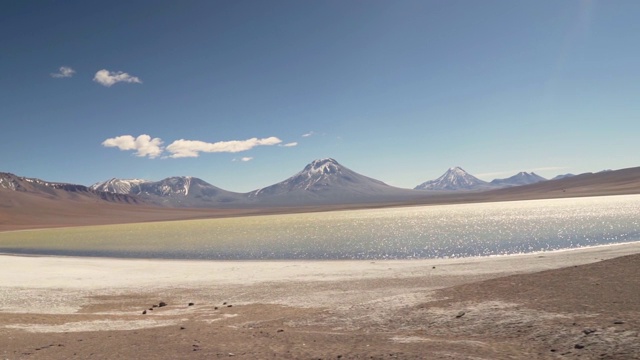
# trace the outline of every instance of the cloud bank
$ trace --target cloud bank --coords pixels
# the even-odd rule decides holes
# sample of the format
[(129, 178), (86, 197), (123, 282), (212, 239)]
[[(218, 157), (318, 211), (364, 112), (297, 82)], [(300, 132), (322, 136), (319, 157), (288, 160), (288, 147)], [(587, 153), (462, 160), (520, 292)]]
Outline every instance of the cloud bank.
[(257, 146), (267, 146), (279, 144), (283, 141), (276, 137), (262, 138), (264, 139), (253, 138), (245, 140), (219, 141), (221, 142), (210, 143), (196, 140), (187, 140), (181, 139), (175, 141), (166, 147), (166, 150), (171, 153), (170, 157), (174, 158), (193, 157), (198, 157), (200, 152), (213, 153), (225, 152), (230, 153), (235, 153), (249, 150)]
[[(259, 139), (254, 137), (246, 140), (239, 140), (223, 141), (212, 143), (196, 140), (187, 140), (183, 139), (177, 140), (165, 147), (162, 146), (163, 142), (160, 138), (152, 138), (149, 135), (143, 134), (137, 137), (130, 135), (123, 135), (107, 139), (102, 142), (103, 147), (114, 147), (124, 151), (135, 151), (136, 156), (143, 157), (155, 158), (163, 154), (165, 151), (169, 153), (168, 157), (173, 158), (197, 157), (202, 153), (236, 153), (250, 150), (258, 146), (271, 146), (280, 144), (283, 141), (276, 137), (270, 137)], [(242, 157), (241, 161), (249, 161), (253, 159), (252, 157)], [(290, 143), (283, 146), (294, 146), (298, 143)]]
[(138, 77), (132, 76), (127, 73), (121, 71), (113, 72), (103, 69), (96, 72), (93, 81), (94, 81), (104, 86), (109, 87), (119, 82), (132, 83), (143, 83)]
[(54, 78), (64, 78), (71, 77), (75, 74), (75, 70), (70, 67), (63, 66), (59, 68), (59, 72), (55, 73), (51, 73), (50, 76)]
[(123, 151), (132, 150), (136, 151), (136, 156), (143, 157), (155, 158), (161, 155), (164, 152), (162, 147), (163, 141), (159, 138), (152, 138), (149, 135), (143, 134), (135, 138), (130, 135), (124, 135), (113, 138), (109, 138), (102, 142), (102, 145), (106, 147), (115, 147)]

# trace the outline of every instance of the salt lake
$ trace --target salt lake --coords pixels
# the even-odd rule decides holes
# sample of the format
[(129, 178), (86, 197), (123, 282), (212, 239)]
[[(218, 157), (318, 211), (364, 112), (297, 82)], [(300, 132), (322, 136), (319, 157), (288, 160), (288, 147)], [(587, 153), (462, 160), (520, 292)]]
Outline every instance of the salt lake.
[(0, 253), (136, 258), (248, 260), (255, 259), (386, 259), (442, 258), (514, 254), (640, 241), (640, 195), (615, 196), (450, 205), (426, 206), (227, 218), (17, 231), (0, 233)]

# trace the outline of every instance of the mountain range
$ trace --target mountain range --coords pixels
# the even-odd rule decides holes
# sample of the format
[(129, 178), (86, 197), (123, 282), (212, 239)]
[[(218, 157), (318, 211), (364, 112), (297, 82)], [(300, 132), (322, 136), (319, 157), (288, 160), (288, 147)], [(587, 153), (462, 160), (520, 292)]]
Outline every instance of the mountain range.
[(314, 160), (302, 170), (284, 181), (247, 193), (236, 193), (218, 188), (200, 179), (192, 177), (172, 177), (157, 181), (134, 179), (112, 179), (91, 185), (91, 190), (123, 194), (134, 195), (150, 203), (178, 207), (235, 207), (258, 206), (291, 206), (325, 204), (341, 204), (395, 201), (424, 196), (412, 190), (393, 187), (382, 182), (357, 173), (343, 166), (332, 158)]
[(443, 175), (436, 179), (427, 181), (414, 188), (417, 190), (452, 191), (483, 191), (509, 187), (527, 185), (548, 180), (534, 173), (521, 172), (508, 178), (500, 179), (495, 179), (490, 182), (483, 181), (468, 173), (460, 167), (452, 167), (446, 171)]
[(563, 180), (575, 176), (570, 174), (560, 175), (552, 180), (548, 180), (534, 173), (521, 172), (510, 177), (489, 182), (478, 179), (459, 167), (452, 167), (436, 179), (427, 181), (411, 189), (397, 188), (375, 179), (357, 173), (342, 165), (332, 158), (313, 160), (299, 172), (281, 182), (246, 193), (231, 192), (217, 187), (195, 177), (185, 176), (170, 177), (159, 181), (139, 179), (120, 179), (114, 178), (89, 186), (47, 182), (43, 180), (19, 177), (9, 173), (0, 173), (0, 189), (37, 194), (50, 198), (65, 196), (71, 199), (85, 198), (104, 202), (138, 204), (178, 208), (252, 208), (330, 205), (419, 202), (445, 194), (456, 194), (486, 192), (547, 182)]
[(112, 179), (89, 186), (52, 182), (0, 172), (0, 231), (33, 228), (188, 219), (306, 211), (365, 208), (396, 205), (446, 204), (480, 202), (632, 194), (640, 194), (640, 167), (618, 170), (576, 175), (567, 174), (547, 181), (532, 173), (519, 173), (511, 177), (487, 182), (477, 179), (460, 168), (449, 169), (442, 177), (419, 185), (423, 190), (397, 188), (357, 173), (343, 166), (333, 159), (320, 159), (312, 162), (299, 172), (282, 182), (246, 193), (237, 193), (224, 190), (193, 177), (172, 177), (157, 181), (137, 179)]

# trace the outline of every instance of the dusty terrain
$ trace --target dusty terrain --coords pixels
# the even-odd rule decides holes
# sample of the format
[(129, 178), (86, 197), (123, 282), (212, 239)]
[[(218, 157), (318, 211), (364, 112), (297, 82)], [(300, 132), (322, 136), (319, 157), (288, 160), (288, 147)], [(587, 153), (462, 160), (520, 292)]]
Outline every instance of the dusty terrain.
[(179, 359), (247, 358), (252, 359), (640, 359), (640, 243), (628, 244), (558, 252), (486, 258), (398, 261), (251, 261), (239, 262), (99, 259), (81, 258), (0, 256), (0, 359)]

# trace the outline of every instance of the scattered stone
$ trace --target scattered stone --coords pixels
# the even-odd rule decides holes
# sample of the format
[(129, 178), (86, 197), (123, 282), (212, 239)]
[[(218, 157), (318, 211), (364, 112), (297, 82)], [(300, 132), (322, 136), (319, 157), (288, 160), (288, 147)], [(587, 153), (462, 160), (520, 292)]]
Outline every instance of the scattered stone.
[(180, 330), (184, 330), (186, 328), (182, 326), (181, 325)]
[(188, 303), (188, 306), (192, 306), (196, 305), (192, 302)]
[(285, 331), (282, 329), (278, 329), (277, 331), (278, 333), (283, 332)]
[(460, 318), (464, 316), (466, 313), (464, 311), (460, 311), (456, 316), (456, 318)]
[(550, 352), (555, 352), (558, 350), (554, 349), (550, 349)]
[(215, 305), (214, 310), (218, 310), (218, 307), (216, 306)]
[(234, 305), (229, 304), (229, 305), (226, 306), (229, 307), (229, 308), (233, 306)]
[(624, 324), (626, 322), (622, 321), (614, 321), (613, 324), (620, 325), (620, 324)]
[(160, 302), (158, 305), (158, 307), (164, 307), (168, 305), (164, 302)]
[(155, 304), (151, 306), (153, 307), (154, 308), (158, 307), (159, 306)]
[(586, 329), (584, 329), (583, 332), (585, 335), (588, 335), (597, 331), (596, 329), (588, 328)]
[(579, 344), (575, 344), (574, 348), (577, 349), (583, 349), (584, 347), (584, 345)]
[(145, 310), (141, 313), (144, 315), (148, 314), (147, 313), (147, 311)]
[(222, 306), (223, 305), (227, 305), (227, 302), (223, 302)]
[(433, 266), (432, 269), (435, 269), (437, 267)]
[(148, 309), (151, 311), (153, 311), (153, 307)]

